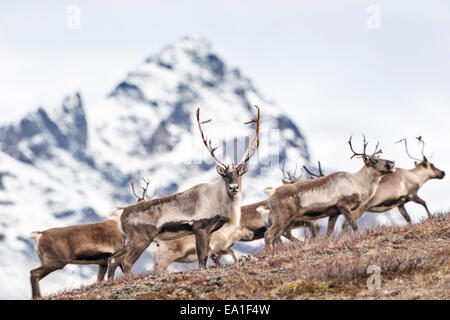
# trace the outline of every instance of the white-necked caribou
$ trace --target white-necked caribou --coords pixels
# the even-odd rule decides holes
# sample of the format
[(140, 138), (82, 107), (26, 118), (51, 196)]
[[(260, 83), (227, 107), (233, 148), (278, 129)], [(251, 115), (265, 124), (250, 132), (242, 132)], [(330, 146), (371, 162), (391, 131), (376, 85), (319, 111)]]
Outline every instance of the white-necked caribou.
[(226, 164), (214, 154), (218, 147), (212, 147), (211, 141), (205, 137), (202, 126), (212, 120), (200, 121), (200, 109), (196, 110), (196, 119), (203, 143), (211, 155), (219, 164), (216, 168), (220, 178), (212, 183), (205, 183), (197, 185), (186, 191), (148, 201), (143, 202), (124, 208), (121, 217), (121, 225), (125, 238), (124, 248), (110, 259), (109, 263), (108, 278), (113, 278), (115, 269), (121, 263), (125, 274), (130, 274), (133, 264), (156, 237), (160, 240), (173, 240), (191, 234), (195, 234), (198, 262), (200, 268), (205, 268), (209, 253), (210, 234), (227, 222), (236, 226), (240, 224), (242, 189), (242, 176), (248, 171), (248, 162), (255, 153), (259, 145), (260, 117), (260, 109), (256, 106), (257, 112), (257, 118), (244, 124), (255, 124), (255, 133), (242, 158), (237, 164)]
[(343, 214), (354, 230), (357, 231), (357, 226), (351, 212), (364, 204), (374, 196), (383, 175), (393, 172), (395, 162), (388, 160), (380, 159), (379, 155), (383, 151), (377, 145), (372, 156), (365, 153), (368, 144), (364, 137), (364, 148), (362, 153), (355, 152), (350, 138), (348, 142), (353, 154), (351, 158), (362, 157), (364, 164), (363, 168), (356, 173), (338, 172), (312, 180), (298, 182), (293, 184), (281, 186), (270, 192), (269, 199), (269, 206), (273, 216), (273, 223), (265, 234), (266, 247), (271, 248), (276, 238), (295, 221), (312, 221), (329, 216), (327, 235), (331, 234), (334, 229), (334, 225), (339, 214)]
[[(415, 161), (415, 167), (411, 169), (396, 168), (394, 173), (383, 176), (376, 193), (374, 197), (370, 199), (365, 206), (362, 206), (353, 212), (353, 216), (356, 220), (362, 216), (365, 212), (380, 213), (385, 212), (391, 209), (397, 208), (406, 221), (410, 223), (411, 219), (405, 208), (405, 204), (411, 201), (422, 205), (425, 209), (429, 218), (432, 216), (425, 201), (419, 197), (418, 192), (425, 182), (431, 179), (443, 179), (445, 176), (445, 172), (435, 167), (424, 154), (424, 150), (425, 144), (422, 137), (420, 136), (416, 138), (422, 145), (422, 159), (411, 156), (408, 150), (407, 140), (405, 138), (398, 142), (404, 142), (407, 155)], [(348, 223), (344, 223), (343, 229), (348, 231)]]

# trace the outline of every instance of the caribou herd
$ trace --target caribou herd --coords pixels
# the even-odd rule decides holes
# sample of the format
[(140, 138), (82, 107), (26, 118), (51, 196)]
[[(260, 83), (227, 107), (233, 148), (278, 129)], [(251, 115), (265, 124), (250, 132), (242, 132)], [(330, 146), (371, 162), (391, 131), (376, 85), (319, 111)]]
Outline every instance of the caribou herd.
[(68, 264), (99, 264), (98, 281), (104, 280), (107, 271), (109, 279), (113, 279), (117, 266), (126, 274), (131, 274), (132, 266), (153, 241), (157, 244), (153, 273), (164, 272), (172, 262), (192, 263), (197, 261), (200, 268), (205, 268), (209, 257), (217, 265), (222, 255), (231, 255), (236, 263), (237, 259), (231, 248), (235, 241), (251, 241), (264, 238), (266, 251), (280, 245), (282, 236), (293, 242), (301, 242), (290, 233), (294, 229), (307, 227), (312, 237), (317, 236), (320, 230), (314, 221), (328, 216), (327, 236), (332, 235), (338, 215), (345, 216), (344, 230), (352, 229), (358, 231), (357, 220), (366, 212), (382, 212), (397, 208), (409, 224), (411, 220), (405, 208), (405, 203), (412, 201), (424, 206), (430, 218), (430, 213), (426, 204), (418, 195), (418, 191), (425, 182), (431, 179), (444, 179), (445, 172), (436, 168), (424, 154), (424, 141), (422, 137), (417, 138), (422, 145), (422, 160), (410, 155), (406, 139), (399, 141), (404, 142), (407, 155), (416, 161), (413, 169), (396, 168), (394, 161), (380, 158), (382, 151), (377, 144), (373, 153), (367, 153), (368, 143), (364, 137), (362, 152), (355, 151), (351, 137), (348, 142), (353, 158), (357, 157), (362, 160), (362, 167), (357, 173), (335, 172), (327, 175), (323, 173), (319, 161), (319, 174), (314, 174), (307, 167), (302, 167), (309, 174), (309, 180), (284, 170), (284, 163), (281, 169), (283, 174), (282, 185), (276, 188), (268, 187), (264, 190), (268, 197), (256, 203), (242, 206), (242, 180), (248, 169), (248, 163), (260, 145), (260, 108), (256, 106), (257, 118), (244, 124), (254, 124), (255, 132), (239, 163), (225, 163), (214, 154), (218, 147), (213, 147), (211, 140), (204, 135), (203, 126), (212, 120), (200, 121), (200, 109), (195, 112), (201, 139), (210, 154), (218, 164), (216, 168), (218, 177), (216, 181), (199, 184), (185, 191), (158, 198), (147, 195), (149, 180), (143, 180), (146, 184), (142, 189), (142, 196), (137, 194), (132, 181), (130, 186), (138, 202), (129, 206), (112, 208), (105, 221), (46, 230), (32, 233), (37, 254), (42, 264), (31, 271), (32, 298), (40, 297), (39, 281), (51, 272), (61, 269)]

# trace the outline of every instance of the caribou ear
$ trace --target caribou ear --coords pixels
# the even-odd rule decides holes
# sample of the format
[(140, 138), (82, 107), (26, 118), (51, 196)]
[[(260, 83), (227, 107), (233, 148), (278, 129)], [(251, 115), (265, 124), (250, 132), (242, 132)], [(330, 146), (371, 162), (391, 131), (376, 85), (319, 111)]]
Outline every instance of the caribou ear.
[(219, 165), (215, 167), (217, 168), (216, 169), (219, 175), (224, 176), (225, 176), (225, 171), (224, 167), (223, 167)]
[(428, 162), (428, 160), (426, 156), (423, 157), (424, 162)]
[(362, 158), (366, 166), (369, 166), (370, 164), (370, 158), (364, 155), (363, 154)]
[(239, 167), (238, 171), (238, 175), (241, 176), (247, 172), (248, 170), (248, 164), (246, 163), (244, 164), (243, 165)]

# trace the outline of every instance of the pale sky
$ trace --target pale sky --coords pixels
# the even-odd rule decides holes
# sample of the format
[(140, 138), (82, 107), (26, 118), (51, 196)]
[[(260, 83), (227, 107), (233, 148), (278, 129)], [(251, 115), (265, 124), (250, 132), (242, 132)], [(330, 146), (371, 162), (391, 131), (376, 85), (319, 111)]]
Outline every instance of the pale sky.
[[(258, 89), (268, 98), (273, 100), (293, 118), (305, 133), (314, 159), (320, 159), (325, 166), (341, 170), (356, 171), (361, 165), (359, 160), (349, 160), (350, 154), (346, 142), (351, 133), (357, 140), (362, 132), (374, 143), (379, 139), (386, 158), (395, 159), (400, 166), (409, 168), (413, 164), (406, 156), (402, 147), (392, 143), (402, 138), (422, 135), (437, 167), (446, 170), (450, 161), (449, 130), (450, 105), (450, 2), (433, 0), (424, 2), (344, 0), (338, 1), (249, 0), (243, 1), (144, 1), (140, 0), (76, 1), (0, 1), (0, 123), (10, 121), (41, 105), (59, 104), (63, 96), (75, 90), (80, 90), (88, 107), (101, 100), (127, 72), (146, 57), (157, 52), (164, 46), (189, 33), (208, 38), (229, 65), (238, 67), (253, 80)], [(450, 185), (447, 178), (443, 181), (433, 181), (426, 185), (422, 193), (432, 210), (450, 208)], [(69, 5), (77, 5), (80, 9), (80, 29), (68, 30)], [(417, 145), (411, 141), (412, 153)]]

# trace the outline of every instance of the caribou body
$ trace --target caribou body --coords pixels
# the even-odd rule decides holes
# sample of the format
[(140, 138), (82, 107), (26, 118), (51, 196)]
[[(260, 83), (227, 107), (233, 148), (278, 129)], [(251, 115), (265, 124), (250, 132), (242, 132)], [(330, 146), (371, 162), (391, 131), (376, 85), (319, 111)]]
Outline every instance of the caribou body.
[[(37, 298), (41, 296), (39, 285), (39, 281), (46, 276), (51, 273), (62, 268), (68, 264), (97, 264), (99, 267), (97, 275), (97, 280), (102, 281), (106, 273), (108, 265), (108, 259), (122, 248), (123, 244), (123, 237), (120, 228), (120, 215), (125, 207), (114, 207), (109, 212), (106, 220), (101, 222), (49, 229), (44, 231), (36, 231), (31, 234), (31, 238), (35, 243), (35, 250), (41, 262), (41, 266), (30, 271), (30, 276), (32, 291), (32, 297)], [(148, 180), (143, 179), (146, 184), (142, 196), (138, 196), (135, 191), (133, 181), (130, 182), (133, 193), (137, 198), (138, 203), (150, 198), (147, 194), (149, 184)]]
[[(269, 206), (269, 200), (264, 200), (259, 202), (247, 205), (241, 207), (241, 225), (253, 231), (254, 235), (252, 240), (263, 239), (265, 233), (272, 223), (273, 219)], [(282, 236), (283, 236), (292, 242), (300, 243), (301, 242), (290, 233), (294, 229), (305, 227), (309, 228), (312, 237), (315, 237), (319, 231), (319, 227), (312, 222), (308, 221), (294, 221), (291, 225), (282, 232)], [(284, 162), (281, 171), (283, 175), (282, 181), (283, 185), (293, 184), (302, 180), (302, 174), (297, 175), (297, 166), (294, 173), (285, 170), (285, 164)], [(265, 193), (269, 193), (274, 189), (269, 187), (265, 189)], [(307, 170), (313, 178), (318, 176), (311, 173)], [(320, 175), (323, 175), (319, 162)], [(281, 242), (279, 236), (276, 241)], [(244, 239), (241, 241), (248, 241)]]
[(260, 111), (255, 105), (258, 111), (257, 119), (246, 123), (256, 123), (256, 131), (253, 138), (239, 163), (228, 165), (217, 158), (214, 153), (218, 149), (211, 146), (211, 140), (208, 141), (203, 132), (202, 125), (212, 120), (200, 121), (200, 110), (197, 108), (196, 117), (203, 142), (212, 156), (220, 165), (215, 168), (220, 176), (215, 182), (200, 184), (186, 191), (140, 203), (124, 208), (120, 218), (122, 230), (125, 236), (124, 248), (110, 259), (109, 263), (108, 278), (113, 278), (115, 270), (120, 263), (125, 274), (130, 273), (133, 265), (139, 257), (156, 237), (160, 240), (173, 240), (187, 235), (194, 234), (196, 239), (196, 248), (199, 266), (201, 268), (206, 268), (206, 264), (209, 254), (209, 248), (210, 234), (227, 222), (239, 227), (240, 221), (240, 212), (242, 193), (242, 177), (248, 169), (248, 161), (254, 154), (259, 145)]
[(266, 247), (270, 248), (279, 234), (295, 221), (312, 221), (325, 217), (329, 217), (327, 235), (332, 234), (335, 223), (339, 214), (343, 214), (354, 230), (357, 231), (357, 226), (351, 211), (356, 209), (374, 196), (380, 181), (385, 174), (392, 173), (395, 165), (393, 161), (380, 159), (378, 155), (382, 152), (377, 146), (374, 153), (370, 155), (366, 154), (367, 143), (364, 138), (364, 153), (355, 153), (350, 139), (348, 143), (353, 153), (352, 157), (362, 157), (364, 164), (363, 168), (356, 173), (338, 172), (312, 180), (302, 181), (292, 184), (279, 187), (269, 193), (269, 206), (273, 216), (273, 223), (265, 234)]
[[(445, 172), (435, 167), (424, 154), (422, 148), (422, 160), (411, 156), (408, 151), (406, 140), (404, 138), (405, 144), (406, 152), (412, 159), (416, 160), (415, 168), (411, 169), (396, 168), (394, 173), (383, 176), (376, 193), (374, 197), (369, 200), (366, 204), (353, 212), (354, 219), (360, 218), (365, 212), (380, 213), (385, 212), (392, 209), (397, 208), (406, 221), (410, 224), (411, 220), (405, 208), (406, 203), (412, 201), (421, 205), (425, 208), (429, 219), (431, 214), (425, 201), (419, 197), (418, 192), (422, 185), (431, 179), (443, 179), (445, 176)], [(343, 229), (348, 230), (348, 223), (344, 223)], [(423, 142), (422, 138), (418, 137), (419, 141)]]
[[(269, 228), (273, 222), (273, 216), (270, 209), (268, 199), (263, 201), (251, 204), (241, 207), (241, 226), (245, 227), (254, 233), (254, 237), (251, 240), (243, 239), (240, 241), (251, 241), (264, 238), (264, 234)], [(315, 237), (321, 229), (311, 221), (299, 221), (294, 221), (293, 223), (280, 234), (292, 242), (299, 243), (300, 241), (290, 233), (292, 230), (304, 227), (309, 229), (312, 237)], [(280, 238), (275, 239), (280, 242)]]
[(122, 234), (119, 230), (116, 222), (112, 219), (96, 223), (76, 225), (67, 227), (55, 228), (42, 231), (33, 232), (31, 237), (35, 242), (35, 250), (41, 262), (41, 266), (30, 271), (30, 278), (33, 298), (41, 297), (39, 285), (39, 281), (50, 273), (63, 268), (68, 264), (97, 264), (99, 268), (97, 277), (98, 281), (103, 280), (107, 269), (109, 257), (116, 253), (122, 248), (123, 242)]

